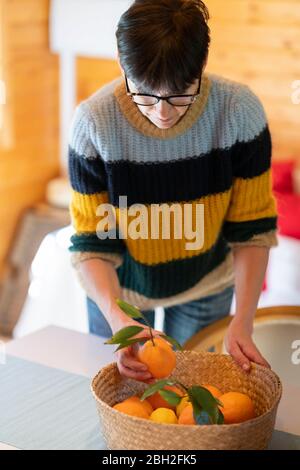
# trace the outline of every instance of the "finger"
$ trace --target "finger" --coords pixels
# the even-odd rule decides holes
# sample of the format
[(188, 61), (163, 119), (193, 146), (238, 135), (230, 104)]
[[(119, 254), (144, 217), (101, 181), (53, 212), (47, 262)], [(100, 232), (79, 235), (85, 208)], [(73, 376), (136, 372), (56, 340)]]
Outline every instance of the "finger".
[(144, 380), (144, 382), (150, 385), (155, 383), (157, 381), (152, 377), (149, 379)]
[(250, 370), (251, 366), (250, 362), (243, 352), (242, 351), (238, 343), (234, 343), (230, 348), (229, 352), (232, 356), (236, 363), (246, 372)]
[(152, 330), (154, 336), (160, 336), (165, 334), (161, 331), (157, 330)]
[(128, 368), (142, 372), (148, 372), (148, 369), (146, 365), (136, 359), (128, 352), (123, 351), (125, 352), (119, 356), (121, 362), (123, 366)]
[(139, 372), (123, 366), (121, 363), (118, 363), (118, 367), (120, 374), (126, 377), (136, 380), (140, 381), (144, 381), (148, 380), (152, 377), (150, 373), (148, 372)]
[(162, 333), (158, 331), (155, 330), (154, 333), (154, 338), (159, 338), (163, 339), (172, 349), (173, 346), (167, 339), (161, 336)]
[(163, 339), (168, 342), (168, 340), (163, 337), (165, 335), (165, 333), (161, 331), (157, 330), (153, 330), (153, 336), (158, 337), (162, 337), (162, 339)]
[(147, 370), (147, 366), (137, 359), (133, 346), (135, 346), (136, 345), (131, 345), (116, 352), (117, 357), (119, 361), (127, 367), (140, 370), (143, 371)]
[(136, 343), (132, 345), (131, 344), (130, 348), (129, 348), (133, 356), (136, 356), (137, 355), (139, 350), (141, 346), (141, 344), (140, 343)]
[(266, 361), (257, 348), (254, 343), (250, 343), (243, 346), (242, 347), (243, 353), (253, 362), (268, 368), (271, 368), (270, 364)]

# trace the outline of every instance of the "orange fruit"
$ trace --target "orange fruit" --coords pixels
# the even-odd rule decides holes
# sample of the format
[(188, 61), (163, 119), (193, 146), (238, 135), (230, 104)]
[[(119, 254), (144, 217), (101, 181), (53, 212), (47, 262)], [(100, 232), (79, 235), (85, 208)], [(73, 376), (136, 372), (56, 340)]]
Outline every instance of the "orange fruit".
[(208, 384), (203, 384), (202, 387), (203, 387), (210, 391), (210, 392), (215, 398), (219, 398), (222, 394), (222, 392), (216, 387), (212, 385)]
[(113, 406), (113, 408), (117, 410), (132, 416), (143, 418), (145, 419), (149, 419), (150, 415), (152, 412), (152, 408), (150, 404), (146, 402), (142, 402), (139, 397), (135, 396), (133, 396)]
[[(153, 409), (154, 410), (158, 408), (162, 408), (175, 409), (175, 406), (172, 405), (167, 402), (159, 393), (160, 392), (157, 392), (151, 396), (147, 399), (151, 405)], [(183, 396), (183, 392), (178, 387), (174, 386), (166, 386), (162, 389), (172, 391), (176, 393), (180, 396)]]
[(176, 410), (177, 417), (179, 417), (184, 409), (190, 404), (188, 396), (184, 396), (181, 400), (179, 404), (177, 405)]
[(166, 341), (166, 340), (161, 337), (154, 337), (154, 343), (157, 345), (167, 349), (172, 349), (172, 348), (171, 344)]
[(196, 422), (193, 415), (193, 409), (192, 404), (189, 403), (183, 410), (180, 415), (178, 419), (178, 424), (189, 425), (195, 425), (196, 423)]
[(142, 401), (140, 399), (141, 404), (143, 405), (145, 409), (148, 413), (150, 416), (153, 411), (153, 409), (148, 399), (146, 399)]
[(160, 423), (171, 424), (177, 424), (177, 418), (174, 411), (170, 409), (161, 407), (163, 408), (159, 408), (154, 411), (153, 412), (150, 417), (150, 420)]
[(176, 357), (175, 353), (172, 349), (167, 342), (162, 339), (154, 338), (154, 343), (153, 345), (152, 340), (148, 340), (138, 351), (137, 355), (140, 362), (146, 365), (149, 371), (153, 377), (158, 379), (168, 377), (172, 372), (175, 367), (176, 363)]
[(223, 405), (220, 409), (224, 416), (224, 424), (240, 423), (244, 421), (249, 420), (255, 417), (255, 412), (254, 405), (251, 399), (248, 395), (238, 392), (229, 392), (220, 396), (219, 399)]
[(153, 412), (153, 409), (148, 399), (146, 399), (142, 401), (139, 396), (135, 395), (130, 397), (127, 399), (123, 401), (125, 402), (134, 401), (140, 403), (144, 408), (149, 415)]

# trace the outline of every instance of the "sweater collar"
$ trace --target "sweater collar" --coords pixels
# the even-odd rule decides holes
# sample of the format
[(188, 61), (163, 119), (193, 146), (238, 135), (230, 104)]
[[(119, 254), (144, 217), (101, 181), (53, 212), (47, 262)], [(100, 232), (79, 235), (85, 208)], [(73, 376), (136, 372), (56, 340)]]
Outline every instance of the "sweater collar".
[(205, 74), (203, 74), (200, 92), (200, 95), (183, 116), (174, 126), (169, 129), (161, 129), (156, 126), (145, 116), (140, 112), (137, 106), (126, 93), (126, 87), (124, 81), (117, 85), (114, 91), (114, 94), (122, 112), (131, 125), (146, 136), (164, 139), (173, 138), (186, 132), (199, 118), (203, 112), (209, 96), (211, 84), (209, 77)]

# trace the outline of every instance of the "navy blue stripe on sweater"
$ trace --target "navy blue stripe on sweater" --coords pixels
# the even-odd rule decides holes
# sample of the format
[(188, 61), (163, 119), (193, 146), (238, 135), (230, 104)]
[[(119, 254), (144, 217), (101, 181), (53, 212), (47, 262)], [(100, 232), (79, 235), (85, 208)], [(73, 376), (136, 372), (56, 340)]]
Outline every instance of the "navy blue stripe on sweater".
[(256, 138), (249, 142), (239, 142), (234, 146), (232, 154), (232, 161), (233, 173), (235, 177), (240, 177), (246, 179), (258, 176), (270, 168), (271, 163), (272, 145), (270, 132), (267, 125), (264, 129)]
[(252, 178), (261, 174), (268, 169), (270, 165), (271, 147), (269, 130), (267, 128), (250, 143), (237, 143), (229, 149), (220, 149), (212, 150), (208, 154), (179, 160), (160, 163), (140, 163), (127, 161), (105, 162), (100, 157), (93, 159), (88, 159), (78, 155), (70, 148), (69, 155), (69, 169), (71, 184), (74, 189), (83, 194), (94, 194), (108, 189), (110, 202), (115, 206), (119, 207), (119, 196), (127, 196), (127, 204), (141, 203), (145, 204), (190, 201), (213, 194), (225, 192), (231, 188), (234, 176), (245, 178)]
[(230, 249), (222, 236), (211, 249), (204, 253), (190, 258), (182, 259), (150, 266), (142, 264), (134, 260), (128, 251), (124, 254), (123, 264), (117, 270), (117, 272), (121, 286), (132, 290), (147, 297), (154, 298), (162, 298), (175, 295), (192, 287), (211, 271), (223, 262)]
[(73, 189), (82, 194), (95, 194), (107, 190), (107, 179), (106, 172), (103, 160), (99, 157), (95, 158), (85, 158), (85, 156), (78, 155), (70, 146), (69, 149), (68, 157), (69, 173), (69, 178)]
[(276, 230), (277, 226), (277, 217), (270, 217), (268, 218), (258, 219), (250, 221), (238, 222), (233, 222), (225, 221), (223, 228), (223, 232), (228, 242), (244, 242), (250, 240), (253, 236), (268, 232), (272, 230)]

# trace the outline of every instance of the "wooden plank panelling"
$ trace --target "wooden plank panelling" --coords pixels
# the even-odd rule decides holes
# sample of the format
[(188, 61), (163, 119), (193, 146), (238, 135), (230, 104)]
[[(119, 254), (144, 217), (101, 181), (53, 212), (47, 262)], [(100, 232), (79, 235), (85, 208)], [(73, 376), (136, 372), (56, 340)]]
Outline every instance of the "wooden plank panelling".
[(89, 96), (106, 83), (121, 75), (119, 67), (116, 61), (104, 59), (94, 59), (79, 57), (77, 59), (77, 91), (78, 89), (77, 100), (79, 102)]
[(210, 25), (212, 36), (212, 40), (208, 66), (208, 71), (248, 84), (261, 99), (267, 112), (273, 139), (273, 153), (274, 159), (281, 159), (296, 158), (300, 162), (300, 141), (299, 137), (300, 123), (300, 106), (292, 103), (292, 83), (296, 80), (300, 80), (300, 0), (227, 0), (223, 2), (219, 0), (206, 0), (211, 16)]
[[(261, 99), (265, 107), (272, 131), (274, 152), (274, 159), (284, 159), (295, 157), (300, 161), (300, 105), (293, 104), (291, 99), (292, 91), (291, 85), (296, 80), (300, 80), (300, 0), (205, 0), (210, 12), (211, 18), (209, 23), (212, 35), (212, 40), (208, 66), (208, 71), (248, 84)], [(116, 62), (91, 59), (80, 59), (78, 61), (78, 101), (84, 99), (99, 88), (105, 81), (109, 81), (120, 74)]]
[[(0, 199), (8, 201), (9, 211), (0, 207), (0, 275), (6, 251), (19, 215), (24, 208), (41, 198), (45, 184), (49, 179), (57, 174), (59, 169), (58, 148), (58, 58), (48, 52), (48, 40), (49, 0), (0, 0), (5, 5), (8, 52), (6, 59), (7, 72), (10, 78), (10, 102), (13, 118), (13, 146), (8, 150), (0, 150)], [(300, 160), (300, 105), (293, 104), (291, 99), (293, 82), (300, 79), (300, 0), (205, 0), (211, 15), (210, 25), (212, 33), (212, 40), (208, 66), (208, 71), (248, 84), (261, 99), (266, 109), (272, 133), (275, 159), (286, 159), (294, 156)], [(120, 75), (117, 62), (112, 60), (77, 58), (78, 89), (77, 102), (87, 98), (105, 83)]]
[(58, 120), (59, 110), (58, 90), (59, 86), (59, 76), (58, 57), (49, 52), (48, 35), (49, 0), (0, 0), (4, 3), (6, 25), (6, 61), (5, 65), (9, 79), (10, 103), (13, 117), (12, 121), (14, 141), (9, 149), (0, 149), (0, 218), (0, 281), (5, 265), (5, 258), (13, 237), (20, 216), (26, 208), (43, 199), (47, 182), (59, 173), (59, 150), (58, 146), (59, 130)]

